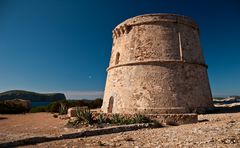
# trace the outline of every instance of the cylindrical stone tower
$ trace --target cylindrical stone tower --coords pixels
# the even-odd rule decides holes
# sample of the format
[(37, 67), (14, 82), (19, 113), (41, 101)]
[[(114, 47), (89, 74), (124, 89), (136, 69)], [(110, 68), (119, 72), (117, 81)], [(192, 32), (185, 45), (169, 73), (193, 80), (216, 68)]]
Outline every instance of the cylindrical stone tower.
[(127, 113), (131, 114), (136, 113), (156, 114), (169, 113), (188, 113), (198, 111), (204, 111), (213, 108), (211, 92), (208, 78), (207, 69), (200, 45), (199, 34), (199, 29), (196, 23), (192, 20), (186, 17), (172, 14), (150, 14), (133, 17), (127, 20), (117, 26), (113, 31), (113, 44), (111, 57), (109, 66), (107, 69), (108, 73), (106, 83), (102, 111), (106, 113)]

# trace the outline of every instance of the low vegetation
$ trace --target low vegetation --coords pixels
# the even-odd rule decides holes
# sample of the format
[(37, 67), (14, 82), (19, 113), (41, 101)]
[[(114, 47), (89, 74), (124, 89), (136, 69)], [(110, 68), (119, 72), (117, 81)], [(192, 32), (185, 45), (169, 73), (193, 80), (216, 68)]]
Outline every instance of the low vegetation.
[(47, 112), (63, 114), (67, 114), (67, 112), (68, 108), (75, 107), (87, 106), (88, 107), (91, 109), (98, 108), (100, 108), (102, 104), (102, 99), (98, 98), (94, 100), (65, 100), (53, 102), (50, 104), (46, 106), (41, 106), (32, 108), (30, 111), (31, 113), (42, 112)]
[(81, 109), (78, 107), (76, 111), (76, 120), (73, 121), (73, 125), (77, 126), (78, 125), (82, 124), (87, 125), (85, 124), (90, 124), (94, 123), (93, 116), (91, 112), (90, 113), (90, 109), (86, 108)]
[(65, 104), (61, 103), (59, 109), (59, 114), (62, 115), (67, 114), (67, 110), (68, 110), (67, 106)]
[(92, 115), (94, 114), (90, 112), (90, 109), (84, 108), (77, 108), (76, 113), (76, 119), (72, 120), (69, 121), (68, 126), (77, 127), (81, 126), (96, 125), (123, 125), (141, 123), (154, 123), (154, 121), (145, 116), (141, 114), (135, 114), (131, 116), (129, 116), (118, 114), (114, 114), (111, 116), (106, 115), (108, 114), (101, 114)]
[(145, 116), (141, 114), (136, 114), (133, 116), (129, 117), (123, 116), (119, 114), (114, 114), (112, 117), (112, 119), (110, 121), (111, 124), (128, 124), (143, 123), (149, 123), (151, 120)]

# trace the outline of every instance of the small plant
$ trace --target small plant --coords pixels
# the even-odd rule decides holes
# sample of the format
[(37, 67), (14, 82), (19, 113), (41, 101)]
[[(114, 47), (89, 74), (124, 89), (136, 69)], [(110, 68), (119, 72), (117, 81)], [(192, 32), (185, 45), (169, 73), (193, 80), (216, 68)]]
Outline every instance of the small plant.
[(55, 101), (57, 102), (53, 102), (47, 106), (47, 111), (53, 113), (59, 113), (59, 109), (61, 105), (60, 105), (59, 101)]
[(143, 123), (147, 123), (151, 122), (151, 120), (145, 116), (141, 114), (135, 114), (134, 116), (130, 117), (128, 117), (122, 116), (118, 114), (114, 114), (112, 117), (111, 122), (113, 124), (120, 124), (120, 125), (124, 124), (128, 124)]
[(81, 108), (77, 107), (76, 112), (76, 120), (74, 121), (74, 125), (85, 124), (85, 125), (88, 124), (92, 124), (93, 122), (93, 117), (91, 111), (90, 113), (90, 109), (86, 108)]
[(126, 116), (121, 124), (135, 124), (136, 123), (134, 119), (135, 118), (126, 118)]
[(67, 114), (67, 106), (65, 104), (61, 103), (59, 109), (59, 114), (62, 115)]
[(114, 114), (112, 117), (111, 122), (113, 124), (123, 124), (124, 122), (124, 117), (122, 117), (118, 114)]
[(99, 117), (97, 119), (98, 124), (102, 124), (107, 122), (106, 119), (105, 119), (103, 114), (99, 114)]
[(140, 123), (153, 123), (153, 126), (156, 127), (162, 127), (156, 122), (155, 124), (154, 120), (152, 120), (149, 118), (145, 116), (140, 114), (130, 115), (113, 114), (112, 116), (109, 116), (103, 113), (93, 115), (90, 111), (90, 109), (85, 107), (78, 107), (76, 110), (76, 119), (73, 121), (69, 121), (69, 123), (68, 124), (72, 126), (87, 125), (102, 125), (97, 127), (101, 127), (106, 124), (121, 125), (133, 124)]
[(134, 118), (134, 122), (137, 123), (149, 123), (151, 120), (145, 116), (141, 114), (135, 114), (133, 120)]

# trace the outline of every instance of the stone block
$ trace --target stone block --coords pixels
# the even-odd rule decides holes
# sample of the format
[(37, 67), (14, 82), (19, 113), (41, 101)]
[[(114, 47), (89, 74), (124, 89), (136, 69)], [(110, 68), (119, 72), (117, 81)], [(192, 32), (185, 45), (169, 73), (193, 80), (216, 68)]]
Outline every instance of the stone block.
[(76, 117), (77, 115), (77, 109), (82, 110), (88, 110), (90, 109), (86, 106), (81, 106), (83, 107), (73, 107), (68, 109), (68, 113), (67, 116), (70, 117)]
[(152, 119), (158, 121), (160, 123), (168, 125), (179, 125), (184, 124), (197, 123), (198, 121), (198, 115), (196, 114), (152, 114), (148, 115), (145, 115)]

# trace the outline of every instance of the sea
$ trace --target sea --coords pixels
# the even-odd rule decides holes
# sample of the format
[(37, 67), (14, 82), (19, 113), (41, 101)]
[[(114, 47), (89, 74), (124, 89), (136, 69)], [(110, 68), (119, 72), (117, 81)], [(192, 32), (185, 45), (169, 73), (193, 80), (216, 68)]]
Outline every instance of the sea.
[(31, 102), (31, 107), (45, 106), (50, 104), (52, 102)]

